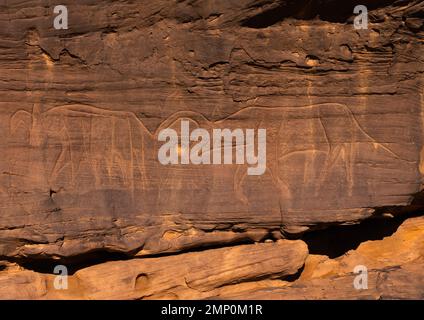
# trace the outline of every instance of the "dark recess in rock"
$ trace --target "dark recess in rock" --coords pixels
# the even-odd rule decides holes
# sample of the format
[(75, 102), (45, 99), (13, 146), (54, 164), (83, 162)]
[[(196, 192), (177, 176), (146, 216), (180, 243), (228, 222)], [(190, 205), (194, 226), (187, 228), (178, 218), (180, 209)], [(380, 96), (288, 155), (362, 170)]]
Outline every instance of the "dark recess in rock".
[(365, 5), (370, 10), (385, 6), (394, 3), (400, 3), (393, 0), (348, 0), (344, 1), (332, 0), (312, 0), (302, 1), (290, 0), (288, 1), (274, 1), (271, 9), (266, 9), (254, 16), (248, 18), (242, 21), (241, 25), (245, 27), (256, 28), (265, 28), (273, 25), (290, 17), (301, 20), (308, 20), (316, 18), (325, 21), (337, 23), (345, 23), (352, 15), (352, 9), (357, 5)]

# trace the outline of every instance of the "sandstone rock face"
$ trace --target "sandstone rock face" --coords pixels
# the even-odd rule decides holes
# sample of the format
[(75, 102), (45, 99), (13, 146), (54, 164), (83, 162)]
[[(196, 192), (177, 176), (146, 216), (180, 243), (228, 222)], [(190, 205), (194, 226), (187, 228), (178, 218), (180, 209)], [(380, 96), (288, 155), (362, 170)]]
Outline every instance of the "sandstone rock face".
[[(300, 240), (281, 240), (274, 243), (264, 243), (215, 249), (154, 258), (139, 258), (122, 261), (108, 262), (81, 269), (69, 277), (67, 290), (54, 290), (55, 276), (26, 270), (12, 264), (6, 264), (4, 272), (0, 272), (1, 295), (2, 299), (207, 299), (376, 299), (424, 299), (422, 270), (424, 266), (424, 217), (406, 220), (393, 235), (381, 240), (365, 242), (356, 249), (348, 251), (345, 255), (335, 259), (330, 259), (326, 256), (309, 254), (306, 244)], [(359, 290), (354, 287), (355, 275), (353, 271), (356, 265), (365, 265), (368, 269), (368, 290)]]
[[(231, 294), (231, 298), (272, 299), (355, 299), (359, 298), (366, 299), (424, 299), (424, 285), (422, 271), (424, 264), (424, 217), (406, 220), (393, 235), (382, 240), (370, 241), (361, 244), (357, 249), (348, 251), (345, 255), (335, 259), (330, 259), (325, 256), (309, 255), (305, 263), (305, 267), (299, 279), (287, 285), (282, 284), (255, 289), (250, 288), (245, 291)], [(356, 275), (353, 271), (357, 265), (367, 266), (368, 272), (368, 290), (356, 290), (353, 285)]]
[[(53, 6), (42, 1), (26, 2), (12, 0), (0, 5), (0, 155), (0, 259), (5, 261), (0, 270), (0, 298), (204, 298), (208, 297), (309, 298), (397, 298), (422, 297), (423, 284), (419, 277), (423, 251), (415, 237), (423, 237), (422, 219), (408, 219), (403, 228), (418, 228), (410, 236), (394, 235), (378, 244), (366, 243), (351, 254), (335, 260), (309, 254), (301, 239), (304, 233), (334, 225), (350, 225), (381, 215), (424, 209), (418, 200), (422, 187), (423, 165), (424, 49), (424, 2), (418, 0), (400, 1), (291, 1), (195, 1), (79, 2), (63, 1), (69, 12), (69, 29), (53, 29)], [(168, 127), (180, 133), (180, 121), (187, 120), (191, 129), (266, 129), (266, 169), (263, 175), (247, 175), (248, 164), (178, 165), (163, 166), (158, 160), (159, 132)], [(67, 263), (97, 252), (122, 254), (128, 260), (81, 268), (71, 277), (75, 288), (65, 293), (52, 290), (52, 277), (24, 268), (37, 259)], [(361, 262), (372, 269), (373, 289), (367, 293), (351, 291), (352, 268)], [(369, 29), (357, 31), (353, 26), (353, 8), (357, 3), (369, 6)], [(400, 249), (392, 268), (382, 255), (392, 246)], [(108, 275), (108, 283), (96, 283), (100, 272)], [(301, 277), (293, 283), (285, 280), (303, 269)], [(322, 291), (325, 282), (334, 283), (335, 291)], [(266, 240), (279, 241), (274, 243), (247, 244)], [(201, 247), (204, 252), (187, 252)], [(394, 291), (393, 284), (405, 283)]]

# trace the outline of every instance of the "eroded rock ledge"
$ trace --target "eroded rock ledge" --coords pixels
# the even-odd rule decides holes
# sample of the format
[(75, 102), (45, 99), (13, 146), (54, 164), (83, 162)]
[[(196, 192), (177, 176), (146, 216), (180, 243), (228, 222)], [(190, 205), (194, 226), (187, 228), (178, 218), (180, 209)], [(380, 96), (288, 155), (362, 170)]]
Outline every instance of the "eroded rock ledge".
[[(408, 218), (394, 234), (383, 239), (364, 242), (357, 248), (340, 257), (331, 260), (328, 256), (308, 254), (307, 244), (300, 240), (282, 240), (272, 243), (260, 243), (152, 258), (143, 258), (120, 261), (108, 262), (81, 269), (69, 277), (68, 290), (56, 290), (53, 286), (55, 276), (27, 270), (12, 263), (4, 263), (3, 269), (0, 273), (0, 296), (5, 299), (203, 299), (208, 298), (231, 299), (355, 299), (359, 298), (372, 299), (422, 299), (424, 295), (423, 291), (424, 217)], [(368, 269), (368, 290), (356, 290), (353, 284), (356, 275), (353, 271), (356, 265), (365, 265)]]

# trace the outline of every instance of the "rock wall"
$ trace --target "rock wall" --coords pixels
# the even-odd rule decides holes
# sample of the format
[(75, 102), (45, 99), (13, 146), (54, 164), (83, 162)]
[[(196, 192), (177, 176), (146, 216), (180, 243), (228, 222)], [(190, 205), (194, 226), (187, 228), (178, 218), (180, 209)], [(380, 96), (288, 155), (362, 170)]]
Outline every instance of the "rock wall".
[[(265, 299), (298, 298), (423, 298), (424, 286), (422, 282), (423, 248), (422, 210), (423, 142), (422, 110), (424, 106), (424, 1), (291, 1), (287, 0), (195, 1), (60, 1), (68, 7), (69, 29), (57, 30), (53, 27), (54, 4), (46, 1), (9, 1), (0, 4), (0, 164), (0, 298), (117, 298), (121, 299), (162, 298), (254, 298)], [(266, 169), (263, 175), (247, 175), (248, 164), (178, 165), (163, 166), (158, 160), (159, 134), (163, 128), (174, 128), (181, 136), (180, 121), (187, 120), (192, 129), (266, 129)], [(331, 244), (324, 244), (317, 255), (307, 237), (315, 232), (319, 238), (334, 229), (375, 218), (375, 234), (389, 221), (393, 228), (386, 238), (369, 235), (358, 248), (346, 245), (345, 256), (329, 257)], [(63, 264), (73, 268), (68, 291), (54, 290), (54, 265)], [(370, 290), (358, 291), (352, 286), (356, 264), (369, 267)], [(353, 27), (353, 8), (359, 3), (368, 6), (369, 28), (360, 31)], [(340, 243), (348, 243), (341, 232)], [(387, 251), (396, 254), (386, 259)]]

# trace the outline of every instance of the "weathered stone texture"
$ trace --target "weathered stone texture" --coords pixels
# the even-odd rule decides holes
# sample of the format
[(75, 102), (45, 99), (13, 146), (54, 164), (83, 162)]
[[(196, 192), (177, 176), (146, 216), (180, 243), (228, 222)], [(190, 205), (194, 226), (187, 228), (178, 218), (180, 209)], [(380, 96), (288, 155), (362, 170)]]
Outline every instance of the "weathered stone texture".
[[(354, 224), (393, 208), (407, 208), (422, 189), (424, 147), (422, 118), (424, 103), (424, 1), (361, 1), (370, 9), (368, 30), (355, 30), (352, 23), (355, 1), (254, 1), (250, 0), (232, 1), (61, 1), (69, 11), (69, 30), (53, 29), (53, 5), (50, 1), (10, 1), (0, 3), (0, 223), (0, 255), (4, 260), (20, 262), (30, 259), (66, 259), (94, 252), (116, 252), (138, 257), (128, 268), (176, 258), (138, 259), (153, 254), (176, 253), (206, 246), (220, 246), (282, 238), (300, 239), (303, 233), (331, 225)], [(161, 165), (157, 159), (159, 130), (169, 127), (178, 130), (180, 120), (190, 120), (191, 128), (267, 129), (267, 171), (261, 176), (246, 175), (247, 165)], [(39, 297), (46, 293), (34, 272), (24, 271), (16, 274), (17, 280), (3, 277), (0, 296)], [(210, 291), (244, 279), (227, 276), (203, 273), (200, 261), (198, 273), (185, 277), (190, 288)], [(298, 260), (268, 265), (269, 269), (245, 271), (248, 278), (294, 273), (302, 266), (303, 249), (299, 249)], [(301, 297), (306, 294), (301, 287), (290, 286), (254, 295), (260, 297)], [(399, 281), (410, 268), (414, 279), (418, 267), (412, 262), (389, 272), (386, 285)], [(258, 258), (277, 260), (278, 254), (265, 244), (254, 248)], [(13, 291), (4, 290), (16, 282), (37, 288)], [(345, 272), (335, 278), (335, 287), (351, 278)], [(142, 297), (149, 294), (129, 292), (117, 297)], [(281, 250), (281, 258), (294, 256), (291, 248)], [(320, 288), (324, 280), (311, 278), (311, 286)], [(246, 247), (216, 251), (225, 255)], [(405, 296), (417, 297), (416, 292), (406, 288)], [(378, 287), (371, 296), (384, 295), (384, 290)], [(332, 297), (318, 292), (307, 297)], [(200, 253), (184, 253), (195, 259)], [(94, 288), (87, 296), (98, 297)], [(186, 273), (184, 266), (174, 272)], [(355, 297), (354, 292), (339, 297)], [(154, 298), (160, 293), (148, 291)], [(188, 298), (192, 291), (180, 295)]]

